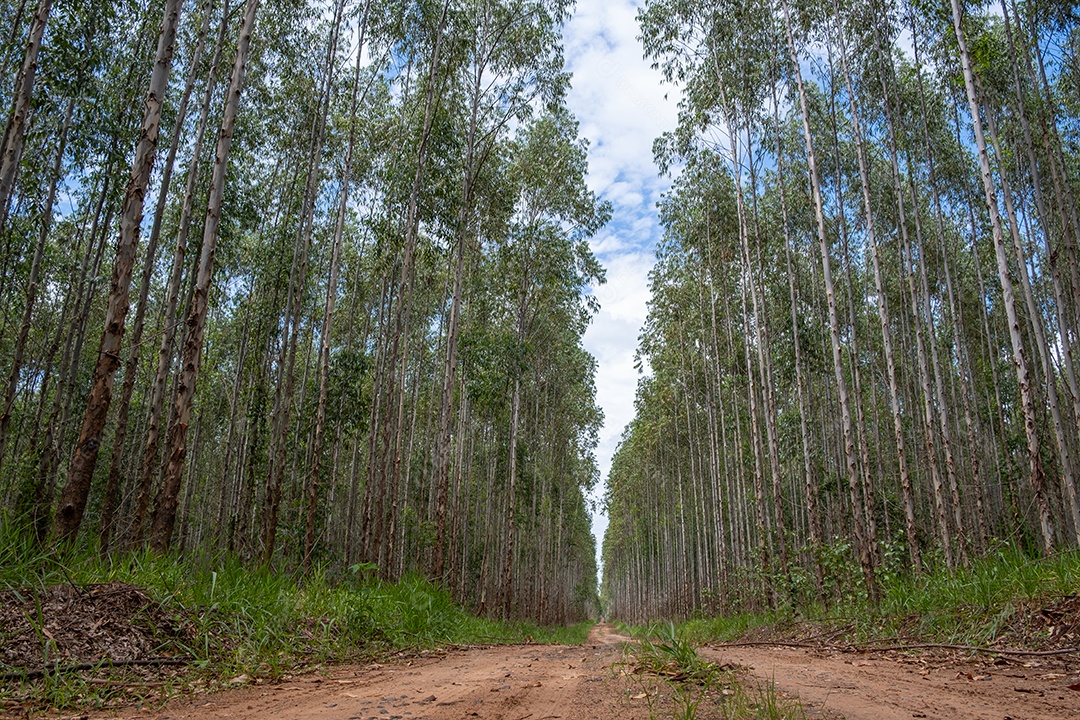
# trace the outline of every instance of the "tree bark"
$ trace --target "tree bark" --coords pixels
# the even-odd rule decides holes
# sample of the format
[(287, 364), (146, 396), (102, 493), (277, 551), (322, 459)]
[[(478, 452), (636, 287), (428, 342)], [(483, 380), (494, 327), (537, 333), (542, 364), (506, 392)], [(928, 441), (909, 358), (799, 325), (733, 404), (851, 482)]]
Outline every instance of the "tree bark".
[(188, 331), (175, 403), (174, 419), (170, 431), (170, 451), (163, 485), (154, 519), (151, 547), (158, 553), (165, 553), (171, 544), (186, 450), (185, 444), (201, 357), (215, 253), (218, 239), (228, 159), (247, 65), (249, 47), (260, 0), (247, 0), (219, 134), (194, 293), (187, 321)]
[(856, 465), (854, 432), (852, 422), (847, 382), (844, 374), (841, 355), (838, 319), (828, 237), (825, 225), (825, 219), (820, 184), (809, 121), (809, 110), (793, 34), (787, 0), (783, 0), (782, 4), (792, 65), (798, 88), (812, 194), (814, 203), (818, 237), (822, 259), (823, 277), (825, 284), (834, 370), (841, 412), (844, 452), (853, 517), (854, 539), (867, 591), (871, 598), (876, 601), (879, 596), (873, 561), (860, 506), (857, 500), (859, 482)]
[(308, 480), (303, 565), (305, 573), (310, 572), (315, 541), (319, 483), (323, 438), (325, 426), (329, 375), (329, 362), (333, 316), (339, 278), (340, 254), (347, 210), (354, 148), (356, 139), (356, 117), (359, 100), (359, 81), (362, 53), (365, 41), (370, 1), (366, 0), (364, 7), (352, 86), (350, 108), (349, 135), (342, 175), (342, 188), (339, 199), (331, 253), (327, 294), (322, 325), (319, 358), (319, 387), (313, 445), (313, 460)]
[(142, 542), (150, 508), (154, 477), (158, 462), (158, 454), (161, 431), (161, 418), (178, 325), (177, 312), (185, 258), (193, 214), (205, 134), (221, 55), (225, 40), (229, 17), (229, 0), (224, 0), (214, 54), (202, 98), (200, 111), (188, 166), (184, 197), (167, 288), (162, 323), (162, 334), (157, 356), (157, 364), (148, 403), (146, 439), (143, 450), (134, 516), (130, 539), (134, 544)]
[(103, 332), (81, 432), (54, 523), (54, 535), (60, 540), (67, 542), (73, 541), (81, 524), (89, 493), (111, 400), (115, 371), (119, 367), (125, 320), (129, 306), (129, 291), (137, 252), (144, 197), (154, 162), (160, 124), (162, 103), (166, 92), (175, 48), (174, 44), (183, 0), (166, 0), (163, 23), (145, 107), (143, 122), (130, 179), (125, 193), (121, 218), (121, 227)]
[(976, 93), (975, 83), (959, 0), (950, 0), (954, 30), (958, 43), (959, 53), (978, 154), (980, 174), (985, 200), (990, 217), (999, 280), (1002, 290), (1013, 354), (1013, 361), (1021, 400), (1028, 459), (1028, 473), (1038, 513), (1043, 550), (1048, 554), (1053, 551), (1055, 541), (1045, 487), (1045, 477), (1040, 455), (1040, 445), (1031, 382), (1016, 304), (1014, 290), (1005, 247), (1002, 223)]
[(0, 145), (0, 235), (5, 230), (19, 165), (21, 160), (28, 117), (38, 65), (38, 58), (45, 29), (52, 8), (52, 0), (43, 0), (31, 20), (27, 46), (22, 66), (16, 80), (14, 106), (6, 127), (2, 145)]
[(168, 153), (163, 169), (158, 198), (144, 260), (138, 300), (117, 414), (116, 428), (105, 489), (99, 533), (99, 551), (103, 554), (108, 552), (113, 531), (114, 515), (119, 502), (121, 462), (125, 447), (129, 420), (130, 403), (134, 388), (141, 352), (141, 347), (150, 288), (157, 257), (157, 248), (174, 166), (190, 97), (201, 58), (212, 9), (212, 0), (207, 0), (204, 5), (204, 15), (189, 67), (185, 86), (178, 106)]
[(41, 227), (38, 239), (31, 262), (30, 274), (27, 281), (26, 298), (18, 335), (15, 344), (11, 370), (8, 377), (0, 421), (0, 469), (3, 466), (11, 419), (23, 363), (26, 347), (30, 332), (41, 272), (41, 264), (50, 230), (53, 222), (53, 212), (72, 115), (75, 107), (75, 98), (71, 98), (68, 102), (57, 145), (57, 149), (51, 172), (48, 192), (42, 216)]

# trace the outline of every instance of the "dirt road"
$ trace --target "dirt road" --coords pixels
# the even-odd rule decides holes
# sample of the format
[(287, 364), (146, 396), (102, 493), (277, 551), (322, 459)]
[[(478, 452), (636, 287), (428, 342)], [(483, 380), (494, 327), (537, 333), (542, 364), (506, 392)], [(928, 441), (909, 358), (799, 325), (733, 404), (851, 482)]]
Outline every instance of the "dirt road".
[[(97, 714), (93, 718), (151, 718), (173, 720), (228, 718), (235, 720), (297, 719), (316, 720), (556, 720), (671, 717), (671, 709), (641, 691), (648, 686), (638, 676), (622, 674), (622, 638), (609, 626), (597, 626), (584, 646), (507, 646), (461, 651), (394, 664), (334, 668), (327, 673), (175, 700), (164, 707)], [(802, 699), (809, 717), (886, 720), (905, 718), (940, 718), (948, 720), (1077, 720), (1080, 716), (1080, 693), (1066, 688), (1079, 680), (1078, 666), (1010, 663), (995, 665), (989, 660), (975, 664), (954, 656), (871, 655), (773, 648), (712, 648), (701, 651), (710, 658), (745, 667), (748, 680), (774, 681), (779, 694)], [(702, 703), (697, 717), (719, 717), (715, 704)]]
[(773, 647), (702, 648), (701, 654), (710, 659), (745, 667), (750, 675), (765, 683), (773, 679), (778, 690), (789, 696), (798, 696), (809, 716), (841, 716), (849, 720), (897, 720), (915, 718), (934, 718), (942, 720), (1080, 720), (1080, 692), (1067, 687), (1080, 681), (1080, 663), (1076, 660), (1021, 658), (1009, 660), (980, 657), (972, 658), (960, 652), (904, 653), (855, 653)]

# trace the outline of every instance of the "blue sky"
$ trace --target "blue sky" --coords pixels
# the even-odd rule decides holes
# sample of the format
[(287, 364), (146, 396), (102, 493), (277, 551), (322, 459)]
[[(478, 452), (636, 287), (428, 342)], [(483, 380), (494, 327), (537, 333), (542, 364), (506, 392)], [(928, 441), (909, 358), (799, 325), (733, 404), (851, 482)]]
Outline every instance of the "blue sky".
[[(633, 360), (639, 331), (647, 313), (648, 273), (654, 262), (654, 250), (660, 234), (655, 205), (671, 179), (659, 177), (652, 160), (652, 142), (659, 134), (676, 126), (678, 90), (662, 84), (662, 76), (643, 59), (635, 13), (640, 2), (621, 0), (579, 0), (574, 15), (564, 30), (567, 67), (574, 77), (567, 104), (581, 122), (580, 134), (591, 141), (589, 187), (613, 205), (613, 219), (592, 241), (592, 250), (607, 269), (607, 284), (593, 289), (602, 307), (585, 337), (585, 347), (598, 359), (597, 399), (606, 416), (597, 453), (602, 479), (606, 480), (612, 456), (623, 428), (632, 418), (637, 376)], [(592, 520), (599, 547), (608, 518), (599, 514)], [(596, 497), (603, 496), (603, 487), (597, 488)]]

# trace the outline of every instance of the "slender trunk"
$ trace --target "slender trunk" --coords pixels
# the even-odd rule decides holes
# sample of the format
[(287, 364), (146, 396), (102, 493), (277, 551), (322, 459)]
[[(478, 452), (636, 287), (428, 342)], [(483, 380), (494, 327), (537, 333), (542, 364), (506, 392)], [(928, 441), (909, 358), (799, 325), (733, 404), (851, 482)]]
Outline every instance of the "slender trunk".
[(16, 80), (14, 106), (6, 128), (3, 143), (0, 147), (0, 235), (6, 226), (15, 183), (23, 149), (26, 128), (38, 65), (38, 59), (43, 35), (52, 7), (52, 0), (43, 0), (31, 20), (27, 46), (22, 66)]
[(159, 553), (167, 551), (172, 540), (186, 448), (185, 443), (202, 351), (214, 259), (219, 232), (228, 160), (247, 63), (249, 46), (260, 0), (247, 0), (218, 139), (195, 289), (187, 322), (188, 329), (176, 398), (173, 423), (170, 429), (170, 452), (153, 527), (152, 548)]
[[(1076, 494), (1075, 468), (1065, 431), (1057, 387), (1057, 371), (1051, 356), (1042, 313), (1034, 295), (1018, 223), (1018, 215), (1014, 207), (1012, 191), (1003, 167), (1000, 172), (1002, 192), (1022, 293), (1028, 314), (1029, 326), (1034, 339), (1043, 374), (1053, 430), (1061, 465), (1063, 489), (1074, 541), (1080, 544), (1080, 499)], [(1004, 158), (1001, 148), (993, 113), (987, 112), (987, 128), (990, 144), (998, 158)]]
[(866, 232), (873, 263), (875, 288), (890, 395), (890, 406), (893, 422), (894, 441), (896, 445), (901, 496), (905, 520), (905, 536), (909, 557), (916, 574), (922, 573), (921, 553), (918, 541), (911, 480), (907, 462), (899, 386), (897, 380), (887, 291), (885, 286), (871, 203), (869, 174), (865, 154), (865, 141), (851, 80), (838, 8), (834, 2), (840, 48), (840, 56), (847, 89), (851, 102), (851, 110), (860, 178)]
[[(930, 472), (938, 530), (947, 566), (950, 571), (956, 566), (951, 528), (949, 523), (948, 502), (945, 496), (938, 460), (933, 404), (934, 396), (931, 386), (930, 374), (923, 332), (924, 322), (928, 332), (933, 332), (931, 317), (925, 316), (916, 289), (916, 267), (918, 263), (909, 239), (907, 210), (898, 161), (898, 146), (892, 111), (891, 97), (884, 76), (880, 81), (884, 101), (884, 115), (886, 123), (888, 140), (888, 152), (894, 196), (898, 215), (899, 234), (901, 242), (900, 255), (906, 278), (916, 344), (917, 361), (923, 413), (923, 432), (927, 465)], [(884, 54), (888, 49), (880, 42), (880, 52)]]
[(62, 541), (72, 541), (78, 531), (86, 505), (111, 400), (115, 371), (119, 367), (125, 320), (129, 306), (129, 293), (137, 250), (145, 192), (154, 163), (161, 116), (161, 107), (168, 85), (182, 0), (166, 0), (164, 15), (155, 62), (146, 99), (144, 119), (129, 183), (124, 197), (120, 233), (103, 332), (82, 428), (68, 475), (68, 482), (62, 493), (53, 532)]
[(52, 167), (48, 192), (42, 216), (41, 227), (38, 239), (31, 262), (30, 274), (27, 281), (26, 298), (18, 335), (15, 344), (11, 370), (8, 377), (2, 412), (0, 416), (0, 469), (4, 461), (12, 414), (26, 347), (30, 332), (41, 272), (41, 263), (53, 221), (53, 212), (71, 120), (75, 105), (75, 98), (71, 98), (68, 102), (58, 140), (57, 150)]
[(419, 231), (420, 195), (427, 172), (427, 157), (434, 127), (435, 111), (438, 100), (436, 88), (446, 25), (449, 17), (450, 3), (446, 0), (437, 25), (428, 70), (424, 106), (424, 117), (405, 222), (405, 239), (394, 307), (392, 329), (386, 366), (388, 371), (386, 414), (382, 421), (380, 483), (383, 488), (383, 512), (380, 521), (380, 535), (374, 538), (381, 571), (384, 578), (390, 577), (391, 569), (389, 560), (395, 556), (395, 537), (399, 509), (398, 502), (401, 468), (401, 455), (405, 394), (404, 381), (408, 358), (408, 337), (415, 271), (415, 257)]
[(309, 253), (314, 225), (315, 203), (319, 188), (325, 136), (344, 0), (340, 1), (336, 9), (327, 52), (324, 86), (319, 99), (318, 116), (312, 136), (307, 176), (290, 284), (284, 342), (287, 349), (284, 367), (284, 387), (279, 387), (280, 394), (276, 401), (275, 435), (271, 445), (275, 454), (271, 467), (263, 508), (261, 535), (263, 543), (263, 562), (269, 564), (275, 551), (278, 518), (288, 447), (288, 426), (290, 422), (295, 384), (295, 367), (298, 339), (303, 314)]
[(169, 280), (167, 284), (162, 334), (157, 357), (157, 365), (150, 392), (146, 437), (143, 451), (131, 537), (132, 543), (142, 542), (150, 505), (161, 434), (161, 418), (178, 325), (177, 314), (188, 237), (190, 232), (198, 183), (200, 163), (213, 93), (216, 85), (217, 71), (225, 39), (229, 17), (229, 0), (224, 1), (214, 54), (202, 98), (200, 112), (188, 167), (183, 206), (181, 211)]
[(832, 275), (830, 252), (819, 179), (810, 126), (810, 115), (791, 26), (790, 13), (787, 0), (782, 1), (791, 62), (798, 87), (804, 134), (822, 263), (828, 309), (834, 371), (839, 399), (843, 432), (844, 452), (853, 517), (854, 539), (867, 590), (872, 599), (877, 600), (878, 592), (873, 561), (860, 508), (857, 499), (859, 482), (856, 465), (854, 432), (852, 422), (847, 382), (844, 374), (841, 356), (839, 323), (836, 306), (835, 291)]
[(350, 112), (349, 137), (342, 176), (342, 184), (333, 239), (327, 293), (322, 327), (319, 360), (319, 389), (313, 445), (313, 460), (308, 482), (303, 565), (305, 572), (310, 572), (315, 541), (315, 531), (323, 438), (325, 425), (329, 374), (329, 361), (333, 315), (339, 277), (340, 253), (348, 204), (349, 186), (356, 135), (356, 122), (362, 50), (364, 46), (370, 0), (366, 1), (361, 23), (359, 44), (356, 51), (357, 57), (353, 79)]
[(1002, 289), (1023, 416), (1028, 458), (1028, 473), (1037, 509), (1044, 552), (1051, 553), (1054, 546), (1054, 536), (1045, 486), (1045, 477), (1041, 460), (1036, 415), (1029, 372), (1005, 245), (1002, 223), (976, 93), (975, 81), (963, 25), (959, 0), (951, 0), (952, 15), (977, 149), (984, 196), (990, 218), (999, 280)]
[(473, 189), (474, 161), (483, 68), (477, 67), (472, 90), (470, 118), (462, 182), (461, 205), (458, 215), (458, 227), (450, 311), (447, 323), (447, 334), (442, 387), (439, 403), (439, 420), (436, 441), (436, 498), (435, 523), (436, 537), (430, 575), (440, 581), (444, 575), (447, 523), (447, 508), (450, 481), (452, 441), (450, 432), (453, 412), (453, 390), (456, 382), (457, 368), (458, 341), (467, 245), (471, 239), (470, 218)]
[(204, 15), (190, 63), (185, 86), (178, 106), (168, 153), (164, 167), (150, 236), (148, 240), (135, 317), (133, 322), (129, 353), (125, 368), (112, 451), (104, 496), (99, 535), (101, 553), (108, 553), (112, 533), (114, 516), (119, 500), (120, 466), (126, 443), (130, 405), (138, 368), (150, 288), (156, 263), (157, 249), (170, 184), (188, 105), (201, 58), (212, 9), (212, 0), (208, 0), (204, 5)]

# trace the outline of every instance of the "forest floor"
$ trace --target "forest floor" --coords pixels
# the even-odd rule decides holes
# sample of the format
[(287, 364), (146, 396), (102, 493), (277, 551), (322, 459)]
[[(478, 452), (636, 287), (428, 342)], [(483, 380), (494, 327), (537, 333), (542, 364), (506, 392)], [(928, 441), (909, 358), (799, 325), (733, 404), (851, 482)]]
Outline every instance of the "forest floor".
[[(186, 668), (137, 664), (151, 655), (148, 632), (161, 633), (161, 621), (133, 586), (110, 584), (76, 592), (73, 588), (40, 605), (32, 638), (18, 631), (21, 613), (8, 612), (18, 605), (16, 597), (0, 597), (0, 657), (7, 666), (31, 665), (19, 648), (32, 649), (43, 636), (66, 650), (63, 664), (71, 667), (103, 653), (135, 663), (132, 670), (146, 675), (113, 680), (96, 667), (80, 671), (89, 685), (122, 682), (145, 688), (144, 701), (97, 711), (64, 712), (10, 702), (0, 704), (0, 716), (25, 718), (150, 719), (163, 720), (301, 718), (320, 720), (452, 720), (475, 718), (507, 720), (599, 720), (682, 717), (733, 718), (729, 696), (742, 693), (741, 686), (755, 688), (747, 709), (769, 698), (800, 702), (806, 717), (888, 720), (903, 718), (1057, 720), (1080, 718), (1080, 658), (1076, 655), (988, 655), (944, 648), (868, 649), (750, 644), (707, 645), (699, 655), (717, 664), (719, 679), (705, 690), (691, 689), (698, 702), (691, 716), (675, 681), (643, 672), (628, 638), (609, 625), (596, 625), (584, 645), (502, 645), (404, 653), (374, 663), (326, 666), (273, 678), (244, 676), (212, 682), (180, 682)], [(181, 695), (165, 701), (155, 686), (186, 687)], [(0, 689), (20, 679), (0, 679)]]

